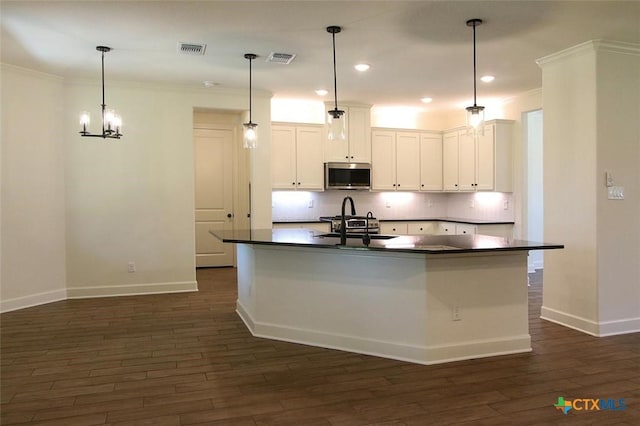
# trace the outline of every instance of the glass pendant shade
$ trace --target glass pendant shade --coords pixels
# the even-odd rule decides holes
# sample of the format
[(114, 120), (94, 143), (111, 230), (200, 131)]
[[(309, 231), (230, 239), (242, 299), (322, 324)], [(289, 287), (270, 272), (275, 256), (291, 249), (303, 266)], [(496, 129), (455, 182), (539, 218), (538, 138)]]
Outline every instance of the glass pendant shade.
[(257, 147), (257, 141), (258, 137), (257, 130), (257, 124), (250, 122), (242, 124), (244, 128), (243, 143), (243, 147), (249, 149), (253, 149)]
[(329, 111), (327, 116), (328, 130), (327, 139), (330, 141), (342, 141), (346, 140), (346, 119), (345, 112), (341, 110), (334, 109)]
[(475, 105), (466, 108), (466, 113), (467, 121), (466, 119), (467, 133), (470, 134), (470, 133), (477, 134), (484, 134), (484, 107)]

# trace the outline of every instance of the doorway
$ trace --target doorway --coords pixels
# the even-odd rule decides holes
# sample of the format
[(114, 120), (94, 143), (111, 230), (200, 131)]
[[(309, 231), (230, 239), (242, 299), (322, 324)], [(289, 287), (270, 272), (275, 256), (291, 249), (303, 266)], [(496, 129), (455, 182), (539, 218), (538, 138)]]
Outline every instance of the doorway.
[[(543, 228), (543, 110), (535, 110), (523, 113), (523, 120), (525, 133), (526, 195), (527, 204), (526, 237), (527, 240), (540, 242), (544, 241)], [(543, 250), (534, 250), (529, 253), (528, 264), (528, 272), (531, 273), (543, 269), (544, 263)]]
[(225, 244), (211, 235), (208, 231), (225, 232), (249, 226), (249, 195), (246, 159), (246, 154), (238, 148), (238, 137), (241, 118), (239, 113), (204, 110), (194, 110), (193, 119), (194, 179), (195, 196), (194, 201), (196, 267), (214, 267), (235, 266), (235, 245)]

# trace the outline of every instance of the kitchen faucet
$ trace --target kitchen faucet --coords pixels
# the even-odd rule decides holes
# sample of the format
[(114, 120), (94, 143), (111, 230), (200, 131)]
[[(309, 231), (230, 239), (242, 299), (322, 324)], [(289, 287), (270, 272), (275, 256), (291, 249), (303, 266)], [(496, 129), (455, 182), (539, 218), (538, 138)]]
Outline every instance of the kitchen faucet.
[(363, 240), (363, 244), (367, 246), (370, 244), (371, 238), (369, 234), (369, 219), (373, 219), (373, 214), (370, 210), (366, 215), (366, 219), (365, 232), (362, 238)]
[(341, 208), (341, 215), (340, 238), (340, 245), (346, 245), (346, 225), (345, 210), (347, 199), (350, 203), (351, 207), (351, 215), (354, 216), (356, 215), (355, 205), (353, 200), (350, 196), (346, 196), (343, 200)]

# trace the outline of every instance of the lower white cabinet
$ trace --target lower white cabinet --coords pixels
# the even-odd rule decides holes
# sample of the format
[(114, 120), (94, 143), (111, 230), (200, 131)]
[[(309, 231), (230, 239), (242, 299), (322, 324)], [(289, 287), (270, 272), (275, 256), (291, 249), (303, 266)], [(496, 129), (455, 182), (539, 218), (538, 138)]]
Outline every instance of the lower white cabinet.
[(330, 232), (330, 223), (326, 222), (297, 222), (299, 223), (292, 222), (287, 223), (273, 223), (272, 226), (273, 229), (297, 229), (306, 228), (322, 232)]
[(457, 235), (470, 234), (476, 234), (477, 232), (477, 226), (472, 224), (466, 224), (456, 223), (455, 226), (455, 232)]
[(408, 233), (408, 224), (405, 222), (381, 222), (379, 226), (380, 228), (380, 233), (384, 234), (388, 234), (407, 235)]
[(428, 221), (424, 222), (407, 222), (408, 232), (409, 235), (431, 235), (437, 233), (437, 226), (438, 222)]

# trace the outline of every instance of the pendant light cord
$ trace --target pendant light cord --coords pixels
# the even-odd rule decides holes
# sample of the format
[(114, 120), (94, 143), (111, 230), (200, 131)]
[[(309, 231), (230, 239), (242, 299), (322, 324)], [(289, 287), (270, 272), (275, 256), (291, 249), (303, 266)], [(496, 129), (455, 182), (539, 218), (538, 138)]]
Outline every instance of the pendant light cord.
[(249, 58), (249, 124), (252, 124), (252, 58)]
[(105, 133), (105, 114), (106, 110), (105, 93), (104, 72), (104, 60), (105, 52), (103, 49), (101, 53), (102, 61), (101, 59), (102, 64), (101, 66), (102, 94), (102, 102), (101, 106), (102, 110), (102, 130), (103, 136)]
[(476, 107), (477, 106), (476, 101), (476, 83), (477, 85), (476, 78), (476, 24), (474, 21), (473, 26), (473, 72), (474, 94), (474, 107)]
[(336, 112), (338, 110), (337, 97), (337, 78), (336, 63), (336, 59), (335, 38), (335, 32), (332, 32), (333, 48), (333, 60), (334, 82), (334, 92), (335, 108)]

